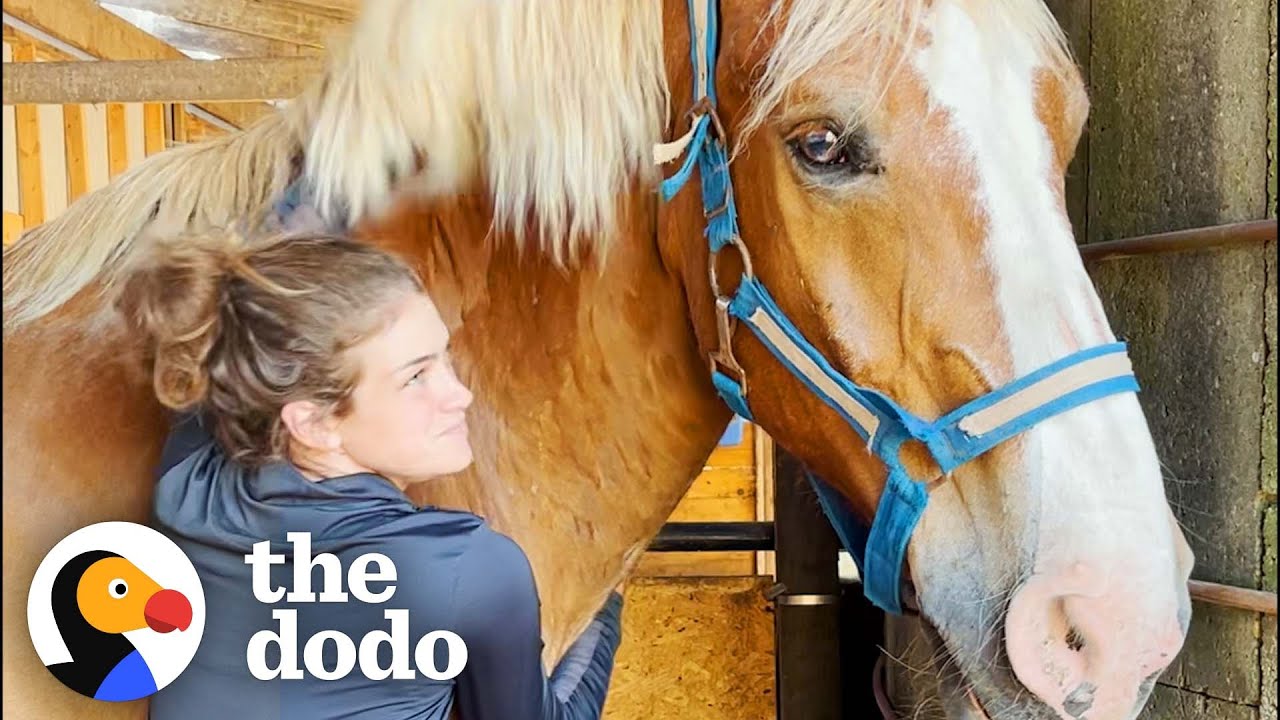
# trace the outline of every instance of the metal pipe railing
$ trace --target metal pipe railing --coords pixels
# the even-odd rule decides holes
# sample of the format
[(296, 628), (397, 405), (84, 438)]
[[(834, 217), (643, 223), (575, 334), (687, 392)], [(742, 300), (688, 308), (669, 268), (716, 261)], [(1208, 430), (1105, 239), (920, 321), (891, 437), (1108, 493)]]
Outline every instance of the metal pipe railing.
[[(647, 549), (657, 552), (756, 551), (770, 551), (775, 549), (775, 524), (768, 522), (672, 522), (665, 525)], [(1198, 580), (1190, 580), (1188, 586), (1191, 597), (1200, 602), (1277, 616), (1277, 593)]]
[(672, 522), (666, 524), (647, 550), (660, 552), (717, 551), (767, 551), (775, 549), (775, 528), (772, 522)]
[(1087, 244), (1078, 247), (1086, 264), (1118, 258), (1258, 244), (1277, 240), (1277, 221), (1270, 219), (1196, 228)]

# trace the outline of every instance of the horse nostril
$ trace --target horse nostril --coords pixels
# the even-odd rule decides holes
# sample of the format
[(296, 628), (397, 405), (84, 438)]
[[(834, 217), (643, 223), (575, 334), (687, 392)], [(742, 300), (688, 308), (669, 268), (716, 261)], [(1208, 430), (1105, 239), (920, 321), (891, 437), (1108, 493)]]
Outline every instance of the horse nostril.
[(1088, 682), (1083, 682), (1067, 695), (1062, 708), (1072, 717), (1079, 718), (1093, 706), (1096, 686)]
[(1085, 647), (1085, 641), (1084, 637), (1078, 629), (1074, 625), (1069, 627), (1065, 639), (1066, 645), (1073, 651), (1079, 652)]

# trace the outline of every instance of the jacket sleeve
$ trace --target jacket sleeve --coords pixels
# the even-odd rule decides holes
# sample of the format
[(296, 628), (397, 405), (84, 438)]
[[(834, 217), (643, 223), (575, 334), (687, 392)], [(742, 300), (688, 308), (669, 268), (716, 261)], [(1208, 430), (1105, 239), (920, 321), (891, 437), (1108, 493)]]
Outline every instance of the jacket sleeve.
[(171, 469), (206, 444), (213, 441), (210, 417), (194, 412), (172, 413), (170, 428), (161, 452), (161, 459), (157, 477), (161, 477)]
[(468, 661), (457, 681), (457, 706), (466, 720), (597, 720), (601, 715), (620, 638), (621, 595), (614, 591), (585, 631), (577, 639), (549, 679), (544, 672), (540, 619), (540, 603), (528, 559), (513, 540), (497, 533), (486, 533), (461, 557), (456, 599), (458, 632), (467, 647)]

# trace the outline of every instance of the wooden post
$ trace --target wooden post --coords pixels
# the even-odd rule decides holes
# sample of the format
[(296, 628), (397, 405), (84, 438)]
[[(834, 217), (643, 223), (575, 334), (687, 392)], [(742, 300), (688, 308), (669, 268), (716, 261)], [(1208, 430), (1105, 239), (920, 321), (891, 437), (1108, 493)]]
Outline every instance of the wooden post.
[(108, 161), (109, 175), (114, 178), (125, 171), (129, 167), (127, 148), (126, 119), (125, 105), (118, 103), (108, 103), (106, 110), (106, 118)]
[(162, 151), (166, 148), (165, 114), (165, 105), (160, 103), (146, 103), (143, 108), (144, 134), (144, 147), (145, 155), (149, 156)]
[(778, 588), (782, 593), (776, 599), (775, 627), (778, 715), (779, 720), (839, 720), (843, 719), (839, 636), (840, 620), (838, 565), (838, 538), (820, 508), (798, 460), (783, 451), (777, 451), (775, 506)]
[(3, 244), (7, 246), (19, 238), (24, 228), (23, 218), (20, 214), (8, 212), (3, 212)]
[(88, 170), (86, 162), (86, 140), (82, 106), (77, 104), (63, 105), (65, 160), (68, 204), (72, 202), (88, 191)]
[[(44, 222), (45, 204), (43, 189), (38, 107), (34, 105), (17, 105), (15, 109), (15, 127), (20, 201), (24, 227), (32, 227)], [(13, 62), (35, 62), (35, 45), (26, 41), (12, 45)]]
[(184, 144), (188, 142), (188, 137), (187, 114), (183, 104), (179, 103), (173, 103), (170, 107), (170, 135), (174, 144)]

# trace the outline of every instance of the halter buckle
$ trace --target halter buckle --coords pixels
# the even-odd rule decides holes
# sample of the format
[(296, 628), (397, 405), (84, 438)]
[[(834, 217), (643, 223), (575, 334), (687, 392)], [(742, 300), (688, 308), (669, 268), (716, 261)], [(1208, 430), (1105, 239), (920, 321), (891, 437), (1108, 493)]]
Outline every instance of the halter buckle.
[(685, 115), (694, 121), (698, 116), (703, 115), (710, 117), (713, 129), (717, 138), (722, 144), (727, 142), (727, 135), (713, 103), (708, 96), (704, 95), (696, 102), (693, 105)]
[(710, 370), (713, 374), (721, 368), (730, 371), (730, 375), (737, 381), (744, 399), (747, 395), (747, 383), (745, 371), (734, 356), (731, 343), (735, 325), (735, 321), (729, 313), (730, 298), (719, 295), (716, 299), (717, 341), (717, 347), (709, 355)]

